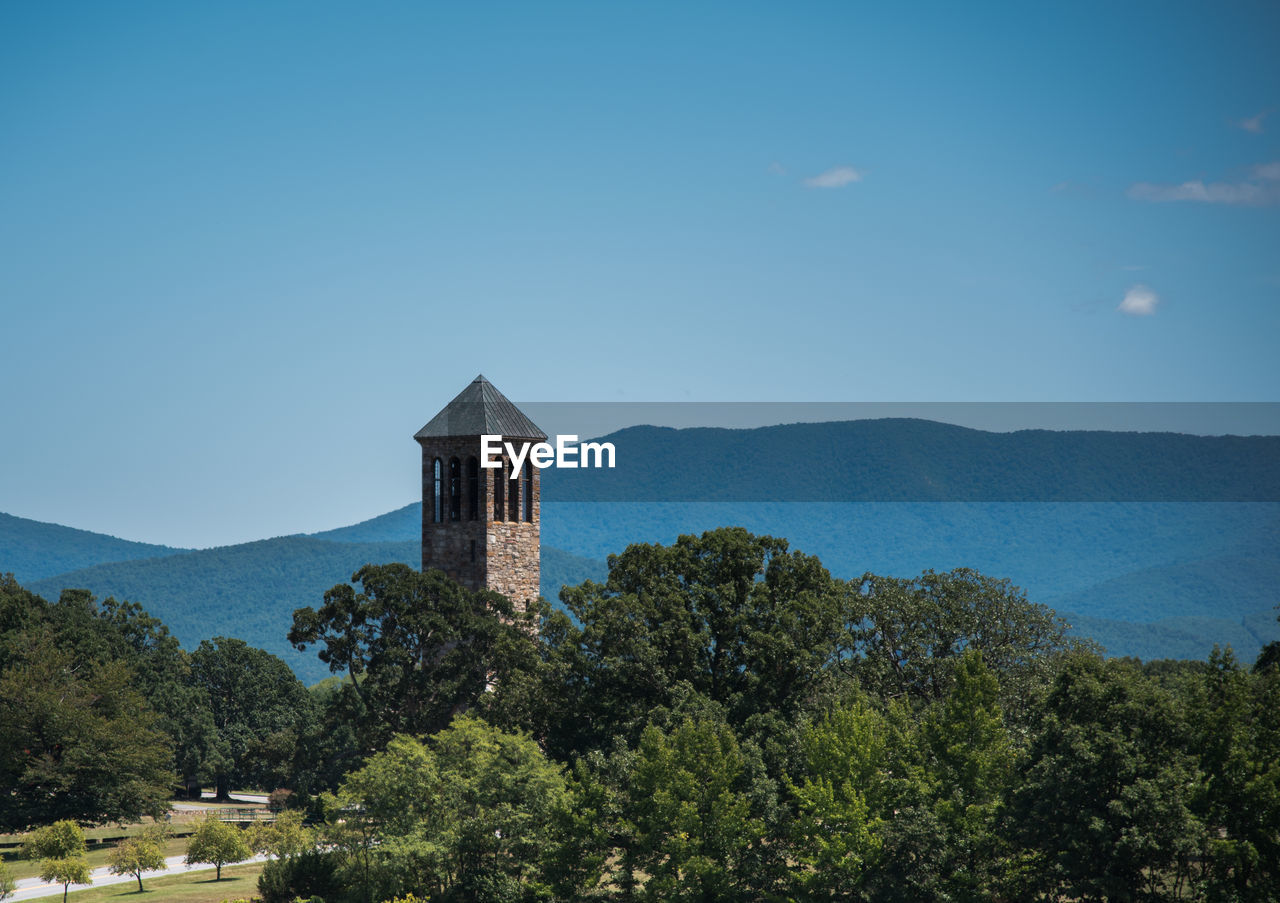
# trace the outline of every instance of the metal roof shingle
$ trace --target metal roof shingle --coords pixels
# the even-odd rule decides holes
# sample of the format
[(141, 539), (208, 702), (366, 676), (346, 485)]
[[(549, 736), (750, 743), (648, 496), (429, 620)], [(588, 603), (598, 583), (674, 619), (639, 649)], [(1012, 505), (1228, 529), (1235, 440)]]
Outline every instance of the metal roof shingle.
[(484, 377), (480, 375), (414, 435), (415, 439), (446, 437), (493, 435), (545, 441), (547, 435)]

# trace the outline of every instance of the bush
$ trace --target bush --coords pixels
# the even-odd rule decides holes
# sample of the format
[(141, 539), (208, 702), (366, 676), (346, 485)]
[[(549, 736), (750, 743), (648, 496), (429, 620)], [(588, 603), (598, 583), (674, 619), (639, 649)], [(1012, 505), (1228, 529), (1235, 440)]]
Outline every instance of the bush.
[(270, 811), (275, 812), (279, 812), (287, 808), (292, 808), (291, 804), (294, 791), (284, 788), (278, 788), (270, 793), (268, 797), (267, 805)]
[(338, 899), (343, 889), (336, 875), (337, 863), (331, 854), (314, 851), (310, 851), (288, 858), (268, 861), (258, 879), (258, 887), (263, 903), (292, 903), (299, 898), (306, 899), (318, 897), (323, 900)]

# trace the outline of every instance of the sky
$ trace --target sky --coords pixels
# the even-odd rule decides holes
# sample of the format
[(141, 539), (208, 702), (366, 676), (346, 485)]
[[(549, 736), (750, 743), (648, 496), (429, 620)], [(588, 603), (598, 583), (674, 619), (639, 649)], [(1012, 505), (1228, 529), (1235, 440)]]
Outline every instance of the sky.
[(415, 431), (480, 372), (518, 402), (1280, 402), (1280, 7), (1273, 3), (872, 4), (836, 3), (82, 3), (13, 1), (0, 8), (0, 512), (148, 541), (196, 548), (340, 526), (407, 504), (421, 489)]

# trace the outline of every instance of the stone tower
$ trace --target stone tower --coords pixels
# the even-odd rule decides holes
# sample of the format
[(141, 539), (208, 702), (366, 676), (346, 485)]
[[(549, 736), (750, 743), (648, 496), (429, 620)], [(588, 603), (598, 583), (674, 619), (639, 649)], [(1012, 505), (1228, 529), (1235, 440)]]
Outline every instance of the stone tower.
[(505, 454), (490, 457), (502, 465), (494, 470), (481, 466), (481, 435), (500, 435), (518, 449), (521, 443), (546, 441), (546, 435), (481, 374), (414, 436), (422, 448), (422, 569), (439, 568), (467, 588), (493, 590), (506, 596), (520, 609), (538, 597), (540, 573), (540, 479), (538, 470), (527, 458), (522, 473), (512, 474), (512, 460)]

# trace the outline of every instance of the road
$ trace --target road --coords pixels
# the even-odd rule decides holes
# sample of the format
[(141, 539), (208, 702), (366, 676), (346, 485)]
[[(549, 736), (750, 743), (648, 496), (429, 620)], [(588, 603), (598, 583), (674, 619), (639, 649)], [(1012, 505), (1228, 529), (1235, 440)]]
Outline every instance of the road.
[[(48, 884), (37, 877), (17, 880), (17, 890), (12, 897), (7, 898), (6, 903), (62, 895), (63, 889), (62, 884)], [(143, 872), (144, 887), (147, 879), (190, 872), (212, 870), (213, 866), (203, 863), (189, 866), (184, 863), (184, 856), (166, 857), (167, 869)], [(117, 876), (108, 874), (108, 868), (104, 866), (91, 870), (92, 886), (104, 886), (131, 882), (136, 884), (137, 878), (132, 875)], [(267, 799), (266, 795), (252, 794), (230, 794), (233, 801), (264, 805)], [(175, 803), (172, 808), (176, 810), (204, 810), (207, 806), (192, 804)], [(90, 886), (73, 884), (68, 891), (83, 890)], [(259, 855), (244, 862), (263, 862), (267, 857)], [(206, 793), (204, 797), (212, 799), (212, 793)]]
[[(37, 877), (17, 880), (17, 891), (5, 902), (37, 899), (50, 896), (61, 896), (63, 892), (62, 884), (48, 884)], [(143, 872), (144, 887), (148, 879), (190, 872), (213, 870), (213, 866), (204, 863), (188, 866), (183, 862), (184, 856), (175, 856), (166, 858), (167, 869)], [(117, 876), (109, 874), (107, 867), (100, 867), (91, 871), (92, 886), (102, 886), (126, 883), (136, 884), (137, 878), (132, 875)], [(259, 854), (243, 862), (263, 862), (267, 857)], [(91, 885), (72, 884), (69, 889), (72, 892), (85, 889)]]

